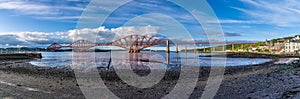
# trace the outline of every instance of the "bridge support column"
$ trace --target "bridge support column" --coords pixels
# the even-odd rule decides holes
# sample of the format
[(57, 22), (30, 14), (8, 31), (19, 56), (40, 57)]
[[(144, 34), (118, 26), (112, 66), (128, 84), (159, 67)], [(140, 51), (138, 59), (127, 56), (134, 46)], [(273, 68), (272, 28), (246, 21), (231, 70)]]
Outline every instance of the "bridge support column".
[(241, 45), (242, 51), (244, 49), (244, 45), (242, 43)]
[(197, 53), (196, 44), (194, 46), (194, 53)]
[(170, 57), (169, 53), (166, 53), (166, 62), (168, 65), (170, 61)]
[(130, 50), (127, 52), (132, 53), (140, 53), (140, 50)]
[(187, 46), (185, 44), (185, 53), (187, 53)]
[(169, 45), (169, 41), (167, 39), (166, 44), (166, 53), (170, 53), (170, 50), (168, 49), (170, 49)]
[(234, 44), (232, 42), (232, 51), (234, 51)]
[(206, 53), (206, 47), (204, 43), (204, 47), (203, 52)]
[(176, 53), (180, 52), (179, 51), (178, 48), (178, 44), (176, 44)]

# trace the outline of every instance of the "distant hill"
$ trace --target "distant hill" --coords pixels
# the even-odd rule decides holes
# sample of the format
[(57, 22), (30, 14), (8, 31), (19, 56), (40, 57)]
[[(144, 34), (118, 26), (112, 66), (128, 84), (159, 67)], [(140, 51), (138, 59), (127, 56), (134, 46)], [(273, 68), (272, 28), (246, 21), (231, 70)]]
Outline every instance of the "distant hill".
[[(251, 45), (253, 46), (257, 46), (255, 47), (266, 45), (266, 42), (265, 41), (261, 41), (259, 42), (253, 42), (253, 44), (235, 44), (234, 46), (234, 50), (242, 49), (244, 50), (248, 50), (248, 49)], [(273, 44), (280, 40), (285, 40), (283, 41), (289, 40), (295, 37), (295, 36), (299, 36), (300, 36), (300, 35), (297, 35), (293, 36), (291, 36), (279, 38), (269, 40), (267, 41), (271, 41), (272, 45)], [(226, 50), (232, 50), (232, 45), (230, 44), (225, 46), (226, 48)], [(222, 46), (216, 46), (216, 50), (221, 50), (223, 49)], [(207, 47), (209, 48), (206, 48), (206, 51), (209, 51), (207, 52), (211, 51), (211, 47)], [(197, 50), (197, 51), (201, 51), (201, 53), (204, 49), (202, 48), (198, 49)], [(193, 49), (189, 49), (186, 51), (190, 51), (188, 52), (194, 51)]]

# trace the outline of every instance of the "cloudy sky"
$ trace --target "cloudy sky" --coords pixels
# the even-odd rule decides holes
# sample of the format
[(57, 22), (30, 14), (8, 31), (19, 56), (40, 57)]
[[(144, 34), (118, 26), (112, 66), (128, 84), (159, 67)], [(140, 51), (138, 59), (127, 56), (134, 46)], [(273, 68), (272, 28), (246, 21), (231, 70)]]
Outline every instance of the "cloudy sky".
[[(54, 42), (65, 43), (71, 43), (75, 39), (85, 39), (96, 35), (97, 42), (108, 42), (114, 39), (133, 34), (151, 35), (160, 34), (172, 39), (182, 41), (192, 40), (203, 41), (207, 40), (202, 28), (199, 28), (199, 24), (188, 11), (176, 4), (161, 0), (137, 0), (124, 4), (115, 10), (113, 6), (122, 4), (121, 0), (102, 0), (99, 5), (89, 5), (91, 0), (0, 0), (0, 47), (15, 46), (19, 45), (24, 46), (31, 46), (44, 47)], [(300, 34), (298, 31), (300, 26), (300, 1), (296, 0), (282, 0), (278, 1), (256, 0), (206, 0), (216, 14), (219, 21), (207, 19), (207, 23), (220, 23), (227, 41), (263, 41), (267, 39), (289, 36)], [(80, 18), (89, 20), (106, 19), (102, 25), (96, 25), (77, 29), (77, 23)], [(103, 12), (114, 10), (109, 17)], [(89, 13), (89, 16), (82, 16), (82, 12)], [(93, 22), (99, 21), (87, 21), (86, 25)], [(204, 19), (207, 18), (204, 12), (202, 15)], [(187, 31), (191, 36), (186, 36)], [(208, 34), (219, 34), (212, 32)], [(90, 10), (85, 8), (89, 6)]]

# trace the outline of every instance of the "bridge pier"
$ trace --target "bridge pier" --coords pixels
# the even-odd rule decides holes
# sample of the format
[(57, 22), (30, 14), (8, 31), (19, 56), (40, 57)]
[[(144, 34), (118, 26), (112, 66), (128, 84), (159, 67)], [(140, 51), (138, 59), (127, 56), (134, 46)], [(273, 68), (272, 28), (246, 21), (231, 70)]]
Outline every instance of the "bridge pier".
[(216, 50), (215, 46), (212, 46), (211, 51), (211, 52), (215, 52), (215, 48)]
[(197, 53), (196, 44), (194, 44), (194, 53)]
[(204, 43), (204, 47), (203, 52), (206, 53), (206, 47)]
[(166, 44), (166, 53), (170, 53), (170, 50), (168, 49), (170, 49), (169, 45), (169, 41), (167, 39)]
[(176, 45), (176, 53), (178, 53), (179, 52), (178, 45), (177, 43)]
[(242, 51), (244, 49), (244, 45), (242, 43), (241, 45)]
[(234, 44), (232, 42), (232, 51), (234, 51)]
[(166, 63), (169, 64), (170, 60), (170, 54), (168, 53), (166, 53)]
[(140, 50), (130, 50), (127, 52), (132, 53), (140, 53)]
[(185, 44), (185, 53), (187, 53), (187, 46)]

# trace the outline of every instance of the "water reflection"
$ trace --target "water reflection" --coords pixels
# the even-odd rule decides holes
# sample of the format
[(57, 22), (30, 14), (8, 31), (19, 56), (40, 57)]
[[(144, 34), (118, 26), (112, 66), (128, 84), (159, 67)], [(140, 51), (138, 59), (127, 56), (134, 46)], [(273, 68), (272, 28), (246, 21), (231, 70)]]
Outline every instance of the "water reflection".
[[(191, 53), (174, 53), (154, 52), (156, 53), (150, 52), (136, 53), (116, 52), (112, 53), (108, 52), (89, 52), (79, 53), (75, 54), (71, 52), (42, 52), (43, 58), (31, 61), (30, 63), (37, 66), (50, 67), (59, 67), (57, 68), (72, 66), (72, 61), (77, 60), (97, 66), (99, 68), (114, 68), (118, 66), (118, 68), (147, 69), (149, 65), (158, 69), (164, 69), (159, 66), (154, 65), (167, 65), (167, 68), (177, 67), (184, 63), (188, 63), (191, 66), (211, 66), (211, 61), (212, 61), (211, 57), (204, 57), (210, 54), (206, 53), (197, 54)], [(215, 57), (214, 62), (222, 61), (226, 60), (226, 66), (234, 66), (249, 65), (253, 65), (271, 61), (271, 59), (249, 58), (231, 58)], [(215, 66), (224, 65), (216, 63)], [(78, 56), (71, 57), (76, 54)], [(130, 67), (125, 67), (128, 65)]]

